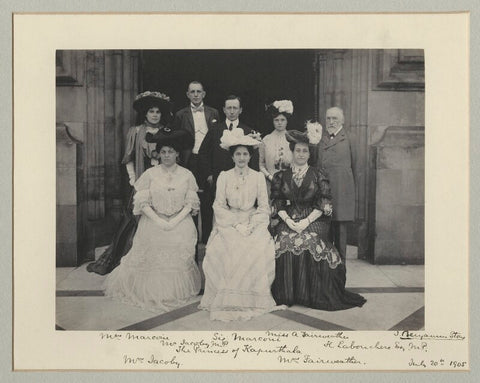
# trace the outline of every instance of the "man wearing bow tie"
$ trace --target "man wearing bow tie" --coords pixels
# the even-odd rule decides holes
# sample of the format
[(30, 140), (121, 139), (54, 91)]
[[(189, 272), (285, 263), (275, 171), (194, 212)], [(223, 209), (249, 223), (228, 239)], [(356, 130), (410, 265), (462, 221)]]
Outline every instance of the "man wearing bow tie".
[(344, 128), (344, 115), (342, 109), (336, 107), (328, 109), (326, 113), (326, 131), (318, 145), (317, 160), (317, 167), (326, 171), (330, 182), (332, 197), (333, 208), (332, 225), (332, 238), (335, 245), (340, 254), (343, 262), (345, 263), (347, 243), (347, 222), (355, 220), (355, 151)]
[[(200, 213), (202, 221), (202, 242), (204, 243), (211, 229), (212, 214), (212, 210), (206, 195), (208, 186), (205, 183), (200, 171), (200, 164), (198, 155), (199, 149), (208, 132), (212, 129), (220, 116), (217, 110), (204, 104), (203, 100), (206, 94), (201, 83), (197, 81), (192, 81), (189, 85), (186, 93), (187, 97), (190, 101), (190, 105), (180, 110), (176, 113), (174, 123), (175, 129), (182, 129), (187, 131), (194, 139), (193, 147), (182, 152), (181, 159), (184, 166), (191, 170), (195, 177), (199, 187)], [(206, 230), (208, 233), (205, 237)]]
[[(226, 129), (231, 130), (234, 128), (239, 128), (243, 129), (245, 135), (252, 132), (251, 128), (239, 121), (239, 117), (242, 112), (241, 100), (239, 96), (231, 95), (226, 98), (223, 110), (227, 119), (218, 123), (213, 129), (209, 130), (200, 148), (199, 155), (203, 174), (206, 181), (215, 190), (216, 181), (221, 171), (232, 169), (234, 164), (232, 159), (228, 150), (225, 150), (220, 147), (220, 139)], [(257, 150), (250, 160), (249, 167), (258, 171), (259, 167), (258, 162), (258, 154)]]

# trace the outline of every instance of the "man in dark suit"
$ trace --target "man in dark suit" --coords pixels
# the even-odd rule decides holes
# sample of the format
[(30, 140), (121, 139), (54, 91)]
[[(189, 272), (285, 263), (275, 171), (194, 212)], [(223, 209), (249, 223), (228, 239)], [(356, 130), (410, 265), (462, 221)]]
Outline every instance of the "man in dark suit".
[(355, 220), (355, 151), (344, 128), (344, 115), (342, 109), (336, 107), (328, 109), (326, 113), (326, 132), (323, 133), (322, 138), (318, 145), (317, 167), (322, 168), (326, 171), (330, 182), (333, 206), (332, 227), (332, 239), (344, 263), (346, 258), (347, 238), (347, 222)]
[[(226, 98), (223, 110), (227, 120), (218, 123), (208, 132), (199, 150), (199, 155), (203, 176), (207, 183), (212, 186), (213, 191), (215, 191), (216, 181), (221, 171), (232, 169), (234, 164), (229, 151), (220, 147), (220, 140), (223, 134), (224, 130), (231, 130), (235, 128), (242, 128), (245, 134), (252, 133), (252, 129), (239, 121), (239, 117), (242, 112), (241, 99), (237, 96), (231, 95)], [(256, 150), (250, 161), (249, 166), (258, 171), (259, 167), (258, 162), (258, 154)], [(212, 195), (212, 203), (214, 198), (214, 192)]]
[[(202, 229), (202, 236), (201, 241), (205, 243), (211, 230), (212, 214), (211, 206), (209, 206), (208, 190), (205, 189), (210, 186), (205, 184), (205, 179), (201, 176), (199, 159), (198, 155), (199, 149), (208, 132), (209, 132), (218, 120), (219, 114), (217, 110), (204, 104), (203, 101), (206, 95), (202, 84), (197, 81), (190, 82), (186, 93), (187, 97), (190, 101), (190, 105), (178, 111), (175, 116), (174, 125), (175, 129), (181, 129), (187, 131), (193, 138), (193, 146), (181, 152), (181, 162), (185, 166), (194, 174), (199, 188), (200, 210)], [(197, 225), (197, 219), (195, 219)]]

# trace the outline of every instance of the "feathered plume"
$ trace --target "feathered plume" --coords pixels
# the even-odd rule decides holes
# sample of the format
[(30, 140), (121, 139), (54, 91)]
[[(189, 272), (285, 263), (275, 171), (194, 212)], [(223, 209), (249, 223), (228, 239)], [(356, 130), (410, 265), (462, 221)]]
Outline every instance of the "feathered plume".
[(311, 144), (315, 145), (319, 143), (322, 137), (322, 131), (323, 129), (321, 124), (317, 122), (307, 121), (306, 126), (307, 130), (307, 134), (310, 144)]

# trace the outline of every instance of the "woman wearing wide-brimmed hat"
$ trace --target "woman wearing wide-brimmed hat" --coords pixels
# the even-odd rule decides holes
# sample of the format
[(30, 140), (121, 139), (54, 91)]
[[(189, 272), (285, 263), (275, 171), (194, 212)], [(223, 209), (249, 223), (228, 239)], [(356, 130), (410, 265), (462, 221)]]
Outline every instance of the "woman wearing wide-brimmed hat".
[[(146, 91), (137, 95), (134, 101), (133, 106), (137, 113), (137, 122), (136, 126), (130, 127), (127, 133), (125, 151), (122, 162), (126, 167), (129, 179), (129, 182), (132, 187), (136, 180), (142, 175), (145, 170), (158, 163), (157, 156), (155, 149), (155, 143), (148, 143), (145, 139), (146, 134), (150, 133), (153, 134), (164, 131), (170, 131), (168, 124), (172, 116), (171, 111), (170, 98), (163, 93), (159, 92)], [(115, 235), (111, 244), (104, 252), (97, 261), (92, 263), (87, 266), (87, 270), (102, 275), (109, 273), (119, 264), (121, 258), (127, 253), (131, 246), (131, 242), (137, 226), (137, 222), (131, 213), (131, 198), (120, 226)]]
[(231, 131), (225, 130), (221, 139), (220, 147), (229, 151), (234, 163), (234, 168), (220, 173), (217, 181), (215, 201), (213, 205), (214, 215), (214, 225), (207, 244), (203, 267), (205, 275), (205, 291), (199, 307), (210, 312), (210, 319), (223, 321), (244, 320), (278, 309), (271, 293), (271, 284), (274, 278), (275, 258), (274, 243), (268, 231), (270, 211), (264, 175), (252, 169), (248, 165), (254, 151), (253, 148), (260, 143), (257, 139), (244, 133), (242, 129), (235, 128)]
[(272, 292), (277, 304), (293, 305), (297, 304), (313, 308), (332, 311), (341, 310), (363, 305), (366, 301), (362, 296), (345, 290), (346, 272), (338, 252), (329, 239), (332, 210), (331, 194), (328, 179), (324, 173), (308, 164), (310, 154), (321, 139), (322, 129), (319, 123), (307, 123), (307, 132), (289, 131), (286, 136), (292, 153), (292, 163), (290, 168), (276, 173), (272, 181), (271, 194), (274, 216), (281, 220), (273, 229), (276, 253), (275, 279), (272, 286)]
[(155, 144), (145, 142), (145, 137), (147, 133), (154, 134), (165, 129), (169, 131), (168, 123), (170, 122), (172, 117), (170, 99), (167, 95), (159, 92), (153, 92), (147, 91), (138, 95), (133, 104), (133, 108), (135, 109), (140, 120), (139, 125), (130, 128), (127, 134), (126, 149), (121, 163), (126, 165), (130, 183), (132, 185), (146, 169), (157, 163), (155, 149)]
[(191, 136), (183, 130), (166, 132), (158, 132), (154, 135), (147, 135), (147, 140), (155, 143), (159, 158), (160, 164), (146, 170), (134, 184), (135, 191), (133, 213), (140, 216), (140, 218), (131, 249), (122, 259), (120, 264), (108, 277), (105, 283), (105, 295), (142, 308), (156, 312), (166, 312), (189, 303), (198, 294), (201, 287), (201, 276), (194, 259), (197, 233), (192, 217), (199, 209), (198, 189), (193, 173), (177, 164), (179, 153), (191, 144)]

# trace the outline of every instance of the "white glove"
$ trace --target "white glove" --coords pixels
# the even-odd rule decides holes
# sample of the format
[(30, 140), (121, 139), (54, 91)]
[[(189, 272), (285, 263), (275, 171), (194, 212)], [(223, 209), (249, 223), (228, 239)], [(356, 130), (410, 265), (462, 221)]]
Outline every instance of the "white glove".
[(136, 180), (134, 166), (133, 162), (130, 162), (126, 164), (126, 169), (129, 176), (129, 182), (131, 186), (133, 186)]
[(235, 227), (235, 228), (238, 232), (244, 236), (248, 236), (251, 232), (251, 229), (250, 225), (238, 224)]
[(301, 220), (295, 224), (295, 229), (294, 229), (297, 233), (301, 233), (303, 231), (308, 227), (310, 223), (309, 223), (308, 219), (303, 219)]
[(297, 231), (296, 224), (291, 218), (287, 218), (285, 221), (285, 222), (290, 229), (296, 231)]
[(172, 229), (175, 225), (173, 225), (171, 221), (167, 221), (163, 219), (160, 218), (154, 222), (162, 229), (166, 231), (168, 231)]
[[(286, 222), (288, 218), (289, 219), (290, 218), (286, 212), (287, 211), (282, 210), (278, 212), (278, 216), (284, 221)], [(273, 210), (273, 205), (272, 208)]]
[(176, 226), (180, 223), (181, 219), (182, 221), (184, 217), (183, 216), (181, 217), (177, 216), (173, 218), (168, 221), (168, 223), (171, 227), (172, 228)]

